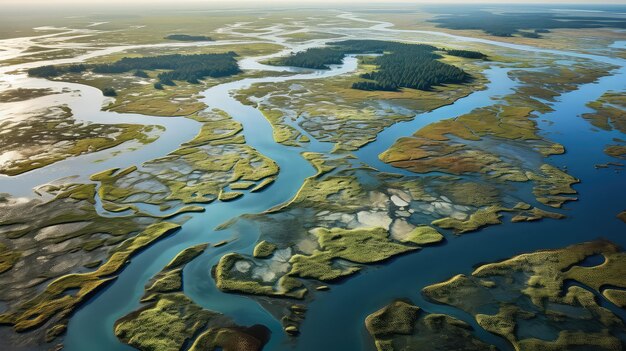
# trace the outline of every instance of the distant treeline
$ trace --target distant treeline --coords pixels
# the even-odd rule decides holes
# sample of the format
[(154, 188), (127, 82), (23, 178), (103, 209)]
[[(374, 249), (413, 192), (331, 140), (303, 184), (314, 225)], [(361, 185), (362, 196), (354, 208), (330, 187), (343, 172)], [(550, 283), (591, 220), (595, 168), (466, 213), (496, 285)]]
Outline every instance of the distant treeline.
[[(332, 43), (326, 48), (314, 48), (290, 56), (283, 59), (280, 64), (306, 68), (325, 69), (331, 64), (340, 64), (346, 54), (381, 54), (379, 56), (372, 58), (371, 62), (377, 66), (377, 71), (361, 75), (366, 81), (353, 83), (352, 88), (363, 90), (375, 90), (396, 91), (402, 88), (428, 90), (437, 85), (449, 83), (461, 83), (466, 81), (471, 77), (460, 68), (438, 61), (442, 57), (436, 53), (439, 49), (431, 45), (417, 44), (409, 44), (389, 41), (367, 40), (349, 40)], [(484, 54), (477, 52), (460, 50), (452, 51), (459, 56), (474, 58), (485, 58)]]
[(200, 35), (175, 34), (173, 34), (165, 37), (165, 39), (171, 40), (182, 41), (211, 41), (212, 39), (211, 37)]
[(75, 65), (60, 66), (56, 66), (50, 65), (33, 68), (29, 69), (28, 72), (29, 76), (48, 78), (55, 77), (67, 73), (81, 73), (88, 69), (87, 65), (81, 64), (73, 64)]
[(535, 13), (494, 13), (479, 10), (477, 11), (467, 11), (463, 13), (449, 14), (444, 14), (430, 21), (436, 23), (441, 27), (458, 30), (481, 30), (488, 34), (495, 36), (510, 37), (514, 35), (518, 35), (531, 38), (541, 38), (541, 33), (548, 33), (550, 29), (555, 29), (564, 28), (569, 29), (592, 28), (610, 27), (626, 29), (626, 22), (623, 18), (595, 16), (575, 16), (571, 15), (565, 16), (555, 14)]
[(467, 50), (460, 50), (452, 49), (450, 50), (445, 50), (448, 55), (466, 58), (477, 59), (484, 59), (488, 56), (480, 52)]
[(329, 69), (328, 65), (335, 64), (341, 64), (345, 55), (344, 52), (333, 47), (331, 48), (312, 48), (305, 51), (296, 53), (284, 58), (278, 62), (281, 65), (317, 69)]
[(135, 76), (142, 77), (148, 77), (144, 70), (167, 70), (158, 75), (159, 81), (166, 85), (175, 85), (174, 81), (179, 80), (197, 84), (202, 79), (208, 77), (217, 78), (232, 75), (240, 72), (236, 58), (237, 54), (233, 52), (228, 53), (183, 55), (178, 54), (135, 58), (123, 58), (111, 64), (76, 65), (62, 66), (44, 66), (28, 70), (30, 76), (51, 78), (66, 73), (79, 73), (89, 69), (94, 73), (107, 74), (123, 73), (133, 71)]

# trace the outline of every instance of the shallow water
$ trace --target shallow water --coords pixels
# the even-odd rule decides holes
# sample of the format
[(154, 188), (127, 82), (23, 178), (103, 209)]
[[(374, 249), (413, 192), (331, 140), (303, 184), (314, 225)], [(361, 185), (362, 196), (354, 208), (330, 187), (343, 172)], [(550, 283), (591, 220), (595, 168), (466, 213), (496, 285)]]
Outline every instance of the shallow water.
[[(298, 350), (367, 350), (373, 347), (362, 325), (366, 316), (397, 297), (408, 297), (428, 312), (447, 313), (473, 325), (479, 337), (506, 350), (512, 349), (505, 340), (483, 331), (465, 312), (425, 301), (419, 292), (423, 287), (446, 279), (458, 273), (469, 273), (475, 265), (538, 249), (558, 247), (604, 236), (624, 246), (623, 225), (614, 217), (623, 204), (620, 194), (626, 193), (623, 175), (609, 170), (596, 170), (592, 165), (609, 160), (601, 149), (618, 133), (590, 132), (589, 123), (577, 116), (590, 110), (584, 105), (608, 90), (624, 90), (626, 78), (623, 60), (593, 55), (546, 50), (538, 50), (546, 54), (595, 60), (622, 66), (615, 74), (561, 96), (553, 105), (556, 111), (540, 116), (540, 127), (548, 139), (564, 144), (569, 153), (552, 157), (550, 162), (558, 166), (567, 165), (571, 174), (585, 181), (575, 186), (580, 193), (581, 201), (566, 205), (569, 218), (564, 220), (499, 225), (459, 237), (451, 237), (446, 243), (393, 259), (383, 265), (374, 266), (323, 293), (318, 293), (301, 328), (302, 334), (296, 341)], [(184, 272), (184, 290), (189, 297), (206, 308), (225, 313), (241, 324), (265, 324), (273, 331), (268, 350), (291, 349), (279, 323), (255, 301), (241, 295), (221, 293), (210, 276), (210, 269), (223, 254), (230, 252), (250, 252), (258, 237), (257, 229), (238, 226), (238, 231), (214, 231), (215, 226), (242, 214), (260, 212), (289, 200), (307, 177), (314, 174), (314, 168), (300, 156), (301, 151), (328, 151), (332, 145), (314, 140), (306, 149), (279, 145), (273, 141), (271, 126), (257, 109), (240, 103), (231, 96), (232, 92), (259, 82), (275, 82), (296, 79), (317, 79), (350, 72), (356, 68), (356, 57), (348, 57), (343, 64), (326, 71), (297, 70), (279, 67), (270, 69), (295, 73), (287, 77), (249, 78), (212, 87), (203, 93), (208, 107), (222, 109), (243, 124), (247, 143), (280, 165), (281, 171), (275, 183), (264, 192), (247, 194), (237, 201), (207, 205), (205, 213), (191, 215), (182, 230), (137, 254), (116, 280), (77, 311), (70, 321), (65, 341), (65, 350), (133, 350), (117, 340), (112, 331), (115, 320), (138, 308), (146, 282), (182, 250), (195, 244), (237, 238), (225, 246), (210, 249), (187, 266)], [(126, 118), (137, 118), (134, 123), (166, 125), (167, 131), (157, 142), (94, 165), (91, 161), (103, 156), (83, 155), (18, 177), (0, 178), (0, 190), (12, 185), (18, 195), (29, 195), (31, 187), (70, 174), (79, 166), (83, 177), (102, 169), (128, 166), (163, 155), (194, 136), (200, 126), (192, 120), (121, 114)], [(360, 160), (382, 171), (404, 172), (379, 161), (377, 156), (401, 136), (408, 136), (429, 123), (467, 113), (475, 108), (494, 104), (493, 98), (511, 93), (516, 83), (506, 75), (511, 68), (491, 66), (484, 72), (490, 82), (485, 90), (473, 93), (453, 104), (417, 116), (412, 121), (396, 123), (379, 134), (377, 140), (356, 152)], [(118, 116), (109, 112), (99, 112), (102, 100), (101, 92), (76, 84), (81, 94), (72, 107), (78, 117), (104, 123), (114, 123)], [(440, 36), (458, 41), (474, 41), (521, 51), (538, 51), (531, 47), (424, 31), (395, 31), (383, 22), (376, 22), (368, 31), (386, 34), (411, 32)], [(259, 61), (270, 57), (242, 60), (243, 69), (269, 69)], [(52, 85), (49, 81), (28, 80), (29, 85)], [(320, 45), (324, 41), (315, 41), (294, 49)], [(42, 106), (50, 102), (42, 99)]]
[[(560, 221), (549, 220), (527, 223), (506, 223), (449, 240), (443, 245), (425, 249), (420, 252), (394, 259), (389, 263), (369, 270), (344, 284), (334, 286), (328, 294), (318, 294), (315, 301), (310, 305), (307, 317), (301, 328), (302, 334), (298, 341), (298, 350), (334, 349), (339, 350), (362, 350), (371, 349), (373, 344), (365, 334), (364, 323), (365, 317), (395, 298), (407, 297), (430, 313), (446, 313), (466, 321), (476, 328), (478, 336), (504, 350), (513, 349), (508, 343), (483, 330), (465, 313), (450, 307), (431, 303), (423, 298), (420, 293), (421, 289), (434, 283), (440, 282), (460, 273), (469, 274), (476, 265), (505, 259), (518, 254), (546, 248), (557, 248), (599, 238), (606, 238), (625, 247), (624, 224), (615, 217), (624, 205), (623, 196), (626, 192), (626, 185), (623, 174), (608, 170), (595, 170), (594, 164), (607, 162), (611, 159), (601, 151), (620, 132), (592, 132), (589, 123), (579, 116), (583, 113), (593, 111), (585, 105), (597, 99), (607, 90), (623, 91), (626, 87), (626, 69), (621, 61), (622, 67), (611, 76), (603, 78), (598, 82), (584, 85), (575, 91), (563, 95), (552, 105), (555, 111), (538, 116), (540, 130), (548, 139), (563, 144), (568, 152), (564, 155), (552, 156), (547, 162), (560, 166), (567, 166), (569, 173), (584, 181), (573, 187), (580, 192), (580, 201), (565, 205), (568, 218)], [(618, 62), (613, 59), (607, 59), (613, 63)]]
[[(163, 156), (176, 149), (183, 143), (192, 139), (200, 129), (201, 124), (197, 121), (182, 117), (164, 117), (127, 113), (119, 113), (101, 110), (103, 106), (108, 104), (110, 99), (104, 97), (99, 89), (86, 85), (53, 81), (47, 79), (28, 77), (26, 73), (11, 74), (7, 73), (39, 66), (83, 62), (88, 59), (131, 49), (161, 47), (172, 47), (171, 43), (141, 45), (119, 46), (96, 50), (73, 58), (50, 60), (0, 67), (0, 87), (7, 89), (23, 88), (28, 89), (49, 88), (59, 93), (25, 101), (9, 103), (0, 103), (0, 124), (3, 119), (14, 118), (48, 107), (66, 105), (70, 108), (74, 118), (79, 122), (109, 124), (125, 123), (147, 125), (160, 125), (166, 129), (157, 140), (147, 145), (141, 145), (134, 150), (129, 150), (129, 143), (124, 143), (113, 148), (69, 158), (45, 167), (12, 177), (0, 175), (0, 193), (7, 192), (15, 196), (33, 197), (33, 187), (61, 178), (77, 176), (76, 181), (85, 181), (92, 174), (111, 168), (123, 168), (135, 165)], [(224, 41), (219, 42), (185, 43), (173, 43), (175, 47), (196, 46), (216, 46), (237, 43), (245, 44), (247, 41)], [(32, 45), (31, 38), (18, 38), (21, 45)], [(0, 40), (0, 47), (7, 45), (6, 40)], [(45, 35), (33, 38), (48, 37)]]
[(511, 93), (518, 84), (507, 75), (512, 69), (511, 68), (492, 66), (485, 70), (483, 73), (489, 82), (485, 90), (475, 92), (463, 98), (459, 99), (452, 104), (438, 108), (430, 112), (419, 114), (412, 120), (404, 122), (399, 122), (387, 128), (377, 135), (377, 139), (373, 142), (366, 145), (354, 153), (360, 160), (373, 167), (383, 172), (399, 173), (407, 175), (415, 175), (415, 173), (408, 171), (396, 168), (380, 160), (379, 155), (391, 147), (399, 138), (410, 136), (423, 127), (432, 123), (445, 119), (453, 118), (469, 112), (477, 108), (489, 106), (494, 104), (494, 99)]
[[(230, 238), (232, 234), (228, 231), (214, 232), (213, 228), (230, 218), (244, 214), (261, 212), (289, 200), (299, 188), (305, 178), (313, 175), (316, 171), (300, 154), (304, 151), (328, 151), (332, 145), (315, 141), (305, 148), (286, 147), (274, 142), (271, 127), (260, 111), (253, 107), (241, 104), (229, 94), (233, 91), (244, 88), (254, 83), (309, 79), (318, 79), (351, 72), (357, 68), (357, 57), (346, 57), (342, 65), (332, 66), (330, 70), (312, 71), (285, 77), (249, 78), (212, 87), (202, 93), (207, 106), (225, 111), (244, 126), (243, 133), (248, 144), (278, 163), (281, 170), (276, 180), (267, 191), (256, 193), (247, 193), (243, 198), (233, 202), (223, 202), (207, 205), (206, 215), (194, 215), (190, 221), (186, 222), (182, 230), (171, 237), (159, 242), (132, 259), (132, 263), (120, 275), (113, 284), (99, 293), (98, 297), (77, 312), (70, 322), (65, 340), (65, 349), (70, 350), (114, 350), (132, 349), (118, 341), (111, 332), (115, 321), (138, 307), (146, 282), (183, 249), (196, 244), (210, 241), (215, 242)], [(224, 253), (236, 251), (251, 251), (256, 241), (256, 236), (239, 233), (237, 241), (216, 249), (209, 249), (208, 254), (197, 259), (185, 271), (185, 291), (189, 297), (204, 307), (231, 315), (237, 323), (248, 324), (262, 323), (269, 327), (274, 335), (268, 347), (279, 342), (282, 331), (281, 325), (254, 301), (244, 296), (223, 293), (216, 288), (210, 275), (210, 269)]]

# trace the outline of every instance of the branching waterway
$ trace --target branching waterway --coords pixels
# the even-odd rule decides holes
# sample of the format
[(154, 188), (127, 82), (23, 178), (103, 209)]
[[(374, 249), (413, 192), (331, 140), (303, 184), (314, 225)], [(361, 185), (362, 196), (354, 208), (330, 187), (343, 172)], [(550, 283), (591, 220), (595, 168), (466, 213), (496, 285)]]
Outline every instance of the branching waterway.
[[(341, 14), (341, 18), (374, 23), (370, 28), (349, 29), (350, 37), (396, 39), (395, 34), (426, 34), (460, 42), (471, 41), (515, 50), (540, 52), (562, 58), (578, 58), (619, 66), (613, 75), (583, 86), (558, 98), (553, 105), (554, 111), (541, 116), (540, 128), (549, 139), (565, 145), (568, 154), (554, 157), (551, 161), (568, 167), (573, 175), (586, 181), (577, 187), (581, 195), (581, 201), (570, 206), (569, 219), (492, 227), (475, 234), (463, 236), (415, 254), (406, 255), (347, 280), (326, 293), (317, 295), (308, 312), (297, 345), (300, 350), (363, 350), (372, 347), (362, 326), (365, 317), (394, 298), (409, 297), (428, 312), (450, 314), (471, 324), (480, 338), (505, 350), (512, 349), (508, 343), (480, 328), (470, 316), (453, 308), (436, 305), (424, 300), (420, 293), (421, 288), (459, 273), (469, 273), (474, 265), (537, 249), (562, 246), (603, 236), (625, 245), (626, 239), (618, 237), (620, 224), (612, 219), (626, 186), (616, 173), (597, 172), (592, 165), (606, 159), (601, 150), (611, 134), (592, 134), (586, 121), (576, 116), (589, 110), (585, 105), (610, 90), (623, 91), (626, 78), (625, 60), (594, 55), (543, 49), (435, 32), (394, 30), (389, 23), (363, 20), (351, 14)], [(113, 335), (113, 326), (116, 320), (139, 307), (146, 283), (182, 250), (196, 244), (237, 238), (227, 245), (209, 250), (189, 264), (184, 271), (184, 292), (194, 301), (205, 308), (226, 314), (242, 325), (264, 324), (273, 332), (267, 350), (290, 348), (279, 322), (255, 301), (242, 295), (222, 293), (216, 287), (209, 271), (223, 254), (230, 252), (250, 253), (258, 238), (255, 229), (234, 233), (230, 230), (214, 231), (215, 227), (229, 219), (248, 213), (258, 213), (288, 201), (294, 196), (306, 178), (316, 171), (300, 154), (304, 151), (329, 152), (333, 145), (313, 140), (308, 147), (288, 147), (273, 141), (271, 125), (257, 108), (240, 103), (232, 94), (253, 84), (324, 78), (355, 72), (358, 59), (353, 56), (346, 57), (343, 63), (325, 71), (296, 70), (286, 67), (266, 66), (262, 62), (270, 58), (324, 44), (325, 40), (313, 40), (300, 45), (290, 45), (280, 38), (280, 27), (274, 27), (256, 39), (285, 46), (285, 50), (270, 56), (247, 58), (240, 62), (241, 69), (292, 72), (289, 76), (248, 78), (214, 86), (201, 93), (209, 109), (221, 109), (242, 124), (246, 143), (278, 163), (280, 170), (277, 180), (267, 191), (247, 194), (234, 202), (217, 202), (206, 206), (206, 212), (192, 215), (179, 232), (158, 242), (137, 254), (115, 280), (86, 303), (71, 318), (64, 341), (66, 350), (131, 350)], [(31, 196), (33, 187), (58, 178), (76, 175), (84, 181), (89, 175), (108, 168), (133, 166), (164, 155), (194, 137), (201, 125), (191, 119), (124, 114), (99, 110), (105, 101), (99, 90), (84, 85), (55, 82), (7, 73), (20, 69), (49, 64), (81, 62), (89, 58), (139, 47), (128, 46), (103, 49), (74, 58), (0, 68), (0, 75), (11, 87), (69, 89), (73, 92), (43, 97), (28, 101), (29, 105), (49, 106), (67, 103), (78, 120), (101, 123), (161, 124), (165, 130), (157, 141), (113, 157), (123, 146), (76, 157), (15, 177), (0, 177), (0, 189), (21, 196)], [(382, 171), (401, 172), (379, 160), (377, 156), (400, 137), (406, 136), (431, 123), (468, 113), (477, 108), (493, 104), (495, 99), (510, 93), (517, 83), (508, 74), (511, 68), (492, 62), (483, 72), (489, 82), (484, 90), (475, 92), (451, 104), (417, 116), (413, 120), (395, 124), (380, 133), (377, 140), (355, 152), (359, 160)], [(19, 113), (23, 103), (1, 104), (0, 112)], [(597, 221), (605, 223), (602, 233), (594, 232)], [(234, 42), (213, 42), (202, 45), (232, 44)]]

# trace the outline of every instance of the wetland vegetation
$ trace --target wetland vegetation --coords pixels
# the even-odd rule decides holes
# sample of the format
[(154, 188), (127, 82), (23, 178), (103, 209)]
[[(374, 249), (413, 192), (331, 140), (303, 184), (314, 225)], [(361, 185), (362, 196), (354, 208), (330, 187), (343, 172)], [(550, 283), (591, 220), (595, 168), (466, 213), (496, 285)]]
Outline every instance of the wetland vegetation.
[[(619, 46), (622, 16), (612, 10), (583, 15), (474, 8), (463, 15), (451, 8), (439, 13), (393, 7), (376, 9), (289, 9), (254, 11), (152, 11), (130, 16), (107, 12), (58, 18), (46, 14), (21, 24), (9, 18), (0, 27), (0, 348), (14, 350), (53, 349), (81, 350), (305, 350), (618, 350), (626, 346), (624, 222), (622, 161), (626, 156), (623, 50)], [(523, 46), (555, 38), (560, 51)], [(490, 40), (474, 31), (510, 38), (508, 42)], [(439, 32), (432, 23), (452, 31)], [(563, 33), (577, 33), (566, 41)]]
[[(614, 244), (604, 241), (595, 241), (576, 245), (561, 249), (542, 251), (520, 255), (501, 262), (482, 265), (468, 275), (458, 275), (447, 281), (426, 287), (422, 292), (426, 297), (439, 303), (451, 305), (471, 314), (482, 328), (507, 339), (516, 349), (525, 350), (541, 348), (567, 350), (579, 348), (603, 350), (619, 349), (621, 344), (619, 337), (624, 327), (621, 313), (605, 306), (601, 301), (605, 299), (620, 307), (624, 306), (621, 293), (626, 283), (622, 278), (624, 253)], [(600, 264), (587, 264), (587, 259), (601, 256)], [(524, 326), (533, 324), (533, 329), (523, 330)]]
[(256, 351), (261, 350), (269, 338), (269, 330), (261, 325), (255, 325), (248, 328), (239, 326), (222, 314), (204, 309), (196, 304), (182, 293), (183, 267), (208, 248), (205, 243), (185, 249), (179, 254), (160, 272), (152, 279), (146, 287), (146, 293), (142, 299), (144, 306), (118, 320), (115, 326), (115, 335), (126, 343), (140, 350), (169, 350), (173, 351), (180, 350), (181, 345), (191, 345), (189, 350), (217, 350)]
[(36, 111), (30, 119), (14, 121), (10, 120), (0, 122), (0, 127), (4, 132), (0, 134), (0, 154), (12, 156), (0, 164), (0, 174), (9, 175), (16, 175), (49, 165), (67, 158), (111, 148), (130, 141), (145, 145), (155, 140), (162, 131), (162, 126), (147, 126), (128, 124), (89, 124), (77, 122), (71, 118), (71, 111), (66, 107), (60, 106)]
[(376, 349), (380, 351), (389, 350), (421, 350), (425, 344), (433, 350), (482, 350), (496, 350), (495, 346), (486, 344), (472, 334), (472, 327), (465, 322), (444, 314), (432, 314), (426, 313), (408, 301), (397, 300), (371, 314), (365, 320), (366, 328), (375, 341)]

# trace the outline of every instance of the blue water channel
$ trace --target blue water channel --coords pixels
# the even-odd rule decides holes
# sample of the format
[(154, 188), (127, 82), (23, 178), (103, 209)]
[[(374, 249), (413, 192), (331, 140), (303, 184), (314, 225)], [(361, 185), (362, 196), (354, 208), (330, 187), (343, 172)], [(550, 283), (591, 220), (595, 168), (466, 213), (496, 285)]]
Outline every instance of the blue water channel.
[[(610, 159), (601, 151), (616, 133), (592, 132), (589, 123), (580, 118), (579, 114), (590, 111), (585, 105), (609, 90), (624, 91), (626, 79), (623, 60), (565, 53), (552, 50), (548, 53), (596, 60), (622, 66), (613, 75), (562, 96), (552, 105), (555, 111), (540, 116), (540, 128), (548, 139), (563, 144), (568, 151), (565, 155), (552, 157), (548, 162), (561, 166), (567, 166), (570, 173), (584, 180), (575, 187), (580, 193), (580, 201), (566, 205), (567, 219), (559, 221), (549, 220), (531, 223), (506, 224), (488, 228), (477, 233), (452, 238), (443, 244), (394, 259), (382, 265), (374, 266), (340, 284), (333, 285), (330, 291), (317, 294), (301, 327), (302, 334), (296, 341), (298, 350), (368, 350), (373, 344), (366, 334), (363, 322), (366, 316), (395, 298), (406, 297), (429, 312), (450, 314), (472, 324), (480, 338), (505, 350), (513, 349), (501, 339), (480, 329), (470, 316), (458, 310), (426, 301), (419, 292), (422, 288), (460, 273), (469, 273), (477, 264), (499, 260), (521, 253), (540, 249), (561, 247), (574, 243), (605, 237), (621, 245), (626, 245), (625, 226), (614, 217), (622, 208), (626, 185), (622, 174), (609, 170), (597, 170), (592, 166)], [(228, 94), (254, 83), (284, 81), (291, 79), (320, 79), (337, 74), (351, 72), (356, 66), (356, 59), (350, 56), (343, 64), (325, 72), (302, 73), (289, 77), (247, 79), (214, 87), (205, 92), (205, 103), (212, 108), (220, 108), (242, 123), (248, 144), (278, 163), (281, 171), (275, 183), (264, 192), (247, 194), (238, 201), (206, 205), (206, 213), (193, 215), (180, 231), (137, 254), (114, 282), (100, 292), (77, 311), (70, 321), (64, 343), (66, 350), (132, 350), (116, 339), (113, 333), (114, 321), (138, 308), (145, 284), (180, 251), (195, 244), (235, 238), (230, 244), (209, 250), (185, 268), (185, 293), (197, 303), (209, 309), (227, 314), (242, 325), (264, 324), (273, 332), (267, 350), (291, 349), (294, 345), (287, 340), (278, 321), (253, 300), (241, 295), (220, 293), (210, 276), (210, 269), (223, 254), (230, 252), (250, 253), (258, 237), (254, 228), (239, 227), (241, 232), (213, 230), (217, 225), (242, 214), (260, 212), (287, 201), (293, 197), (305, 178), (314, 174), (314, 168), (300, 156), (301, 151), (328, 151), (330, 144), (313, 143), (309, 150), (276, 144), (272, 138), (271, 126), (256, 108), (239, 103)], [(474, 93), (450, 105), (393, 126), (382, 132), (375, 141), (356, 153), (366, 163), (386, 171), (396, 170), (378, 161), (377, 155), (401, 136), (408, 136), (429, 123), (467, 113), (475, 108), (490, 105), (492, 98), (510, 93), (515, 83), (508, 77), (506, 68), (492, 66), (484, 72), (490, 81), (486, 90)]]

